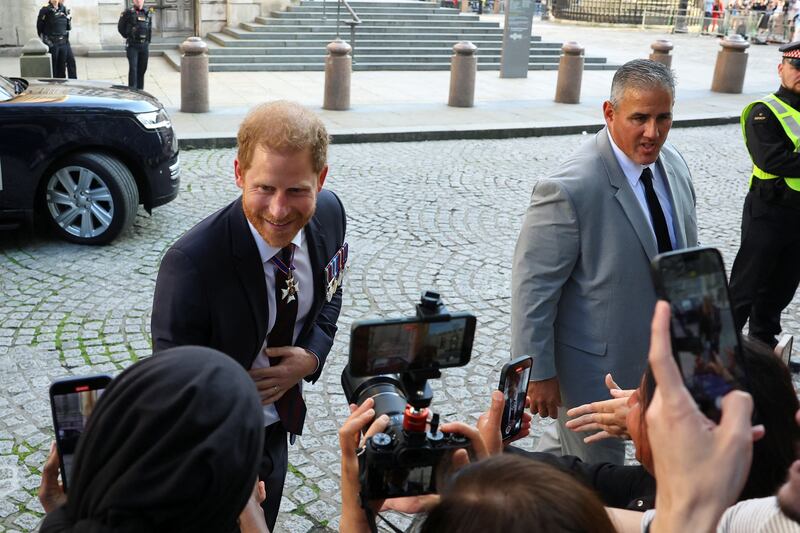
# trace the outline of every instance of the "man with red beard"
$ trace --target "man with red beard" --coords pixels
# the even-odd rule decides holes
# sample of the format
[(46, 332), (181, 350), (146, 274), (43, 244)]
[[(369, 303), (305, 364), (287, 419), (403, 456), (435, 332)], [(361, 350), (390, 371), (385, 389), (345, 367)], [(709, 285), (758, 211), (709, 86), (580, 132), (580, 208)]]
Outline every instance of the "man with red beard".
[(302, 431), (306, 410), (302, 395), (302, 380), (313, 383), (319, 378), (334, 337), (341, 304), (341, 274), (346, 266), (347, 246), (344, 240), (346, 221), (343, 206), (335, 194), (322, 188), (326, 178), (328, 135), (320, 119), (302, 106), (287, 102), (276, 102), (255, 107), (245, 118), (238, 133), (238, 151), (234, 166), (236, 185), (243, 191), (240, 197), (187, 232), (164, 255), (157, 278), (151, 323), (154, 353), (177, 345), (200, 345), (219, 349), (248, 369), (262, 400), (265, 431), (264, 452), (258, 476), (266, 483), (267, 500), (262, 504), (270, 531), (275, 525), (287, 468), (287, 432), (292, 442)]

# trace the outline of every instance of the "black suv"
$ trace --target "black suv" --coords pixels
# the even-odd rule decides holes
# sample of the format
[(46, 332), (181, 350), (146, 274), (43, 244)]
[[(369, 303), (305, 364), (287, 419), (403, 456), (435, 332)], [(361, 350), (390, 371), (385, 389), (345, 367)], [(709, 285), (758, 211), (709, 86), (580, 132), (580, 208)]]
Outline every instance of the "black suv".
[(133, 225), (139, 203), (148, 211), (174, 199), (178, 193), (180, 171), (177, 140), (166, 112), (160, 102), (147, 93), (104, 82), (46, 79), (7, 78), (0, 75), (0, 227), (15, 226), (36, 216), (44, 218), (57, 234), (70, 241), (87, 244), (106, 244)]

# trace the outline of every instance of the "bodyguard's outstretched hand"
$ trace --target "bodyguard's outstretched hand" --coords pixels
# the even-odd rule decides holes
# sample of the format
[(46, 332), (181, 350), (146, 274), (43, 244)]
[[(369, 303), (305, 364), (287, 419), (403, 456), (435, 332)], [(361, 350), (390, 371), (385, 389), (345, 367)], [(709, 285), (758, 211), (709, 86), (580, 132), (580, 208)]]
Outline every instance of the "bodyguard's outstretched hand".
[(647, 429), (655, 465), (655, 475), (658, 486), (656, 503), (657, 513), (651, 528), (652, 533), (668, 533), (678, 531), (715, 532), (717, 522), (725, 509), (736, 500), (746, 480), (752, 459), (752, 442), (763, 435), (763, 426), (751, 427), (752, 397), (743, 391), (731, 391), (722, 400), (722, 417), (718, 426), (701, 413), (683, 382), (681, 374), (673, 358), (670, 337), (670, 308), (666, 302), (661, 301), (657, 304), (652, 323), (649, 359), (657, 384), (654, 397), (646, 413)]

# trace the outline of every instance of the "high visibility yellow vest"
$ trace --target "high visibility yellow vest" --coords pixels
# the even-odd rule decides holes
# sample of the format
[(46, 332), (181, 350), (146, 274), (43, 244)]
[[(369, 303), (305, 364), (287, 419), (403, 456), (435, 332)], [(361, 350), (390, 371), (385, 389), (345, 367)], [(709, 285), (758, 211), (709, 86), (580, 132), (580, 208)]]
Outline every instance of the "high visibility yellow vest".
[[(745, 142), (747, 139), (745, 124), (747, 118), (753, 106), (758, 103), (763, 103), (775, 114), (782, 126), (786, 135), (792, 142), (796, 152), (800, 146), (800, 112), (796, 110), (781, 100), (773, 94), (770, 94), (761, 99), (751, 103), (743, 110), (741, 117), (741, 125)], [(783, 178), (788, 187), (796, 191), (800, 192), (800, 177), (791, 177), (781, 176), (769, 173), (761, 169), (754, 163), (750, 182), (752, 186), (752, 176), (764, 180)]]

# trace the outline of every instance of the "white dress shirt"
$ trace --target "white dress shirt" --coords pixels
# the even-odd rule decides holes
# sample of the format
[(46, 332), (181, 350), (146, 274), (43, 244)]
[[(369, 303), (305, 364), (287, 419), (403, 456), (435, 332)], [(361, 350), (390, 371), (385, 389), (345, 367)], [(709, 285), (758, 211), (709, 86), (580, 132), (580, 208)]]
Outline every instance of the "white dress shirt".
[[(293, 262), (295, 269), (293, 274), (298, 283), (298, 310), (292, 340), (296, 341), (313, 303), (313, 279), (307, 242), (301, 229), (291, 241), (295, 246)], [(248, 225), (255, 241), (263, 266), (267, 291), (267, 303), (269, 311), (267, 327), (267, 337), (275, 323), (277, 306), (275, 284), (275, 267), (271, 261), (272, 257), (279, 253), (282, 249), (272, 247), (265, 242), (252, 224), (248, 220)], [(263, 406), (264, 420), (265, 427), (279, 421), (279, 416), (273, 403)], [(251, 369), (265, 368), (270, 366), (269, 360), (263, 350), (268, 346), (266, 337), (264, 343), (252, 364)], [(300, 385), (302, 392), (302, 379)]]
[(645, 215), (651, 230), (655, 236), (649, 209), (646, 198), (644, 186), (640, 179), (643, 169), (649, 167), (653, 175), (653, 184), (655, 192), (663, 211), (669, 234), (671, 245), (673, 250), (677, 248), (677, 244), (673, 222), (673, 209), (671, 204), (666, 180), (655, 163), (648, 165), (641, 165), (631, 160), (615, 143), (609, 131), (606, 130), (614, 153)]

